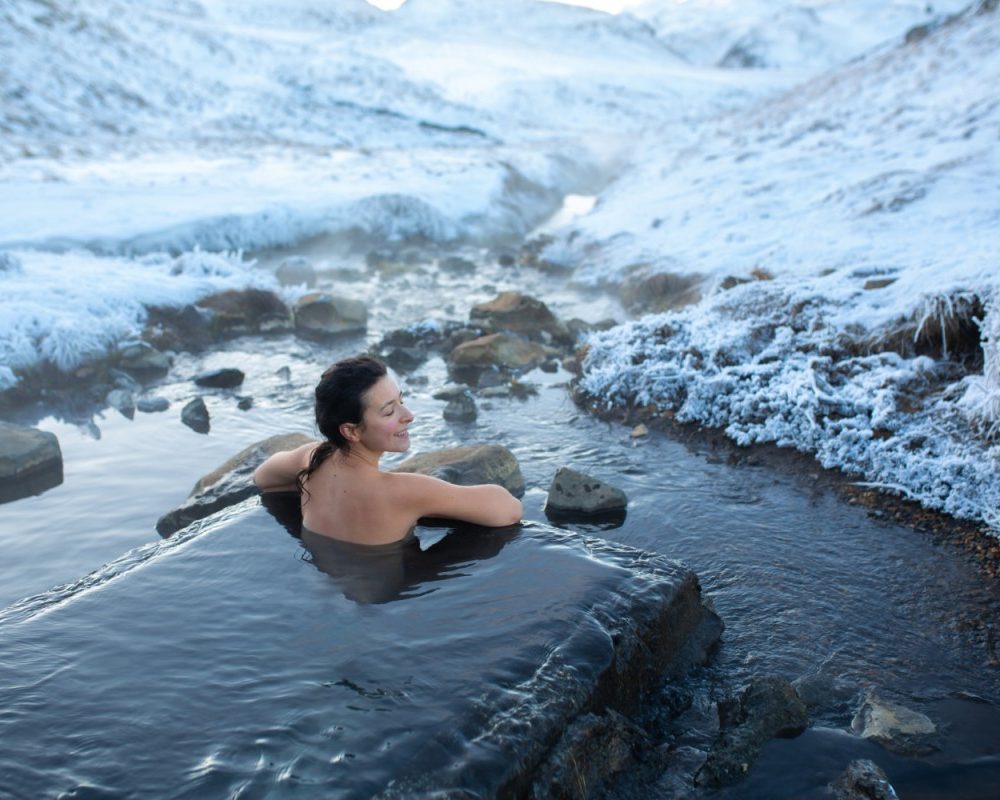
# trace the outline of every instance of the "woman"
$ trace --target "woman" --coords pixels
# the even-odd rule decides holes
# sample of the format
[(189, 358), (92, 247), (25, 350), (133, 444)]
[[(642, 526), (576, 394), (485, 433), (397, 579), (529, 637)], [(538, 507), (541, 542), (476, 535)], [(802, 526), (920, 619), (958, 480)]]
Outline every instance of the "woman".
[(325, 371), (315, 391), (317, 427), (326, 440), (270, 456), (254, 473), (254, 481), (261, 492), (300, 491), (304, 530), (353, 544), (380, 545), (404, 540), (421, 517), (446, 517), (488, 526), (505, 526), (519, 522), (523, 505), (505, 489), (496, 485), (459, 486), (425, 475), (382, 472), (378, 463), (384, 452), (405, 452), (409, 447), (408, 427), (415, 417), (403, 403), (402, 393), (382, 362), (367, 355), (339, 361)]

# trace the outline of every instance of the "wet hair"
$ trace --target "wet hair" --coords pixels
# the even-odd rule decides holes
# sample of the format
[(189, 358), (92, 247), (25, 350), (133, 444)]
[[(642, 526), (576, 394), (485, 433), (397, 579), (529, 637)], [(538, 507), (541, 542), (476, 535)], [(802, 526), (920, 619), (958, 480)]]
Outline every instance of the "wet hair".
[(319, 466), (337, 450), (348, 452), (350, 443), (339, 430), (344, 423), (359, 424), (362, 420), (365, 408), (365, 394), (383, 377), (387, 375), (386, 365), (374, 357), (362, 355), (343, 359), (335, 363), (324, 372), (315, 390), (315, 414), (317, 426), (324, 439), (314, 451), (307, 467), (297, 474), (296, 483), (300, 492), (308, 495), (304, 488), (304, 483)]

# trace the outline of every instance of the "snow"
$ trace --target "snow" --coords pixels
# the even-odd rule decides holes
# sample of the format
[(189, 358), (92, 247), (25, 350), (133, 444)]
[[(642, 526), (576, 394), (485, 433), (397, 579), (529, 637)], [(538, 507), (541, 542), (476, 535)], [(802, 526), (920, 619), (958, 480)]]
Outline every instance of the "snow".
[[(533, 230), (553, 237), (541, 257), (574, 267), (574, 282), (616, 289), (662, 272), (695, 277), (705, 298), (696, 306), (627, 323), (591, 339), (583, 385), (609, 404), (654, 404), (695, 422), (722, 427), (739, 442), (770, 441), (815, 453), (820, 460), (960, 516), (997, 522), (1000, 413), (1000, 305), (996, 258), (1000, 220), (1000, 99), (1000, 31), (995, 13), (962, 13), (964, 0), (621, 0), (618, 14), (540, 0), (410, 0), (391, 12), (358, 0), (78, 0), (0, 0), (0, 392), (41, 363), (69, 371), (138, 334), (150, 305), (180, 305), (221, 289), (276, 284), (240, 252), (293, 244), (321, 234), (379, 241), (412, 239), (514, 245)], [(956, 327), (980, 323), (983, 372), (962, 370), (955, 357), (972, 358)]]

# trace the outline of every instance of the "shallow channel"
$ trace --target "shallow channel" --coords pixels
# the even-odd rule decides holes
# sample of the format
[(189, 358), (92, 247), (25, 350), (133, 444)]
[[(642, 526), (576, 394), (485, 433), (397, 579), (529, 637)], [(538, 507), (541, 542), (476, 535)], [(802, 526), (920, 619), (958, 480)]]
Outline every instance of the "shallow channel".
[[(681, 442), (659, 432), (633, 439), (628, 427), (594, 418), (576, 407), (565, 388), (571, 374), (535, 371), (524, 377), (539, 390), (530, 397), (480, 399), (475, 423), (453, 424), (442, 419), (443, 403), (430, 395), (449, 379), (442, 359), (434, 358), (401, 380), (416, 418), (411, 453), (477, 441), (503, 443), (517, 455), (526, 480), (525, 519), (544, 521), (544, 499), (554, 471), (564, 465), (599, 476), (624, 489), (631, 501), (620, 526), (588, 525), (567, 527), (681, 560), (696, 572), (728, 628), (713, 663), (693, 680), (703, 702), (725, 695), (753, 675), (811, 676), (834, 688), (813, 712), (814, 726), (802, 738), (769, 744), (747, 781), (720, 794), (726, 797), (817, 797), (852, 757), (871, 757), (884, 767), (902, 797), (991, 797), (1000, 777), (1000, 677), (982, 631), (997, 620), (1000, 592), (968, 556), (906, 527), (887, 523), (850, 504), (818, 478), (820, 470), (783, 469), (732, 456), (729, 445)], [(345, 255), (318, 241), (292, 251), (260, 255), (260, 269), (271, 268), (287, 255), (307, 255), (321, 271), (321, 284), (367, 302), (371, 321), (367, 335), (322, 344), (291, 337), (237, 339), (207, 354), (179, 356), (171, 373), (151, 390), (172, 400), (169, 411), (126, 419), (113, 409), (24, 408), (20, 420), (57, 433), (65, 456), (65, 482), (45, 494), (0, 506), (0, 606), (78, 578), (131, 548), (156, 540), (155, 519), (184, 499), (196, 479), (244, 446), (277, 432), (311, 432), (311, 388), (327, 363), (377, 342), (385, 332), (426, 318), (465, 319), (471, 306), (513, 288), (544, 299), (561, 318), (625, 318), (615, 299), (570, 287), (565, 276), (500, 265), (493, 252), (460, 252), (477, 263), (476, 274), (449, 274), (435, 267), (435, 254), (413, 250), (407, 265), (382, 273), (367, 269), (363, 257)], [(901, 759), (845, 733), (860, 693), (870, 686), (892, 691), (935, 719), (946, 731), (940, 752), (923, 759)], [(199, 435), (179, 423), (180, 407), (197, 392), (190, 380), (199, 370), (236, 365), (248, 376), (238, 392), (202, 390), (212, 417), (211, 433)], [(239, 411), (235, 395), (253, 396), (252, 409)]]

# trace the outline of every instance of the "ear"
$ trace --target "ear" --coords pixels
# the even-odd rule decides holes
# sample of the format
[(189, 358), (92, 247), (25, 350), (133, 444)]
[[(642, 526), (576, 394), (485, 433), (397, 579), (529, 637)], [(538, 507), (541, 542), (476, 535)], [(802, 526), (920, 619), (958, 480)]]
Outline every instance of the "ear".
[(352, 423), (344, 423), (339, 426), (339, 430), (344, 439), (350, 442), (358, 442), (360, 439), (359, 425)]

